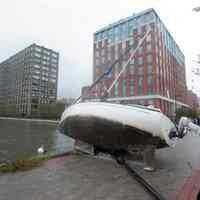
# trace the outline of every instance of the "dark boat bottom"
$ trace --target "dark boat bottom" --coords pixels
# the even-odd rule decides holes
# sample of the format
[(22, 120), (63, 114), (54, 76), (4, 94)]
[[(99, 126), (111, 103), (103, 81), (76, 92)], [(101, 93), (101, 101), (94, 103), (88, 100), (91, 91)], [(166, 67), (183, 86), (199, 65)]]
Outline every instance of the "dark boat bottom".
[(162, 140), (158, 137), (152, 136), (152, 134), (148, 132), (129, 126), (121, 124), (121, 123), (101, 118), (94, 117), (74, 116), (66, 119), (62, 126), (61, 130), (64, 134), (73, 138), (76, 140), (80, 140), (93, 145), (96, 152), (100, 151), (103, 152), (113, 154), (121, 154), (127, 152), (130, 147), (142, 147), (150, 145), (154, 145), (157, 148), (162, 148), (167, 146), (164, 140)]

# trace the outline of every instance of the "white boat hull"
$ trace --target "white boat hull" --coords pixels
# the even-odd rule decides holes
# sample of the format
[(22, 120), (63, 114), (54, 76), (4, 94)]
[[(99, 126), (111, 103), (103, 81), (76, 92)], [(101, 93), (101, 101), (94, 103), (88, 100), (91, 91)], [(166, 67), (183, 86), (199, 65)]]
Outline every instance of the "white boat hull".
[(153, 110), (142, 107), (122, 105), (116, 104), (97, 102), (88, 102), (86, 103), (81, 103), (73, 105), (65, 110), (61, 118), (60, 125), (59, 125), (61, 132), (75, 139), (80, 140), (107, 150), (126, 150), (130, 145), (134, 146), (143, 145), (154, 145), (158, 148), (169, 146), (173, 145), (173, 140), (169, 139), (169, 134), (173, 128), (174, 131), (175, 127), (174, 124), (165, 115), (158, 111)]

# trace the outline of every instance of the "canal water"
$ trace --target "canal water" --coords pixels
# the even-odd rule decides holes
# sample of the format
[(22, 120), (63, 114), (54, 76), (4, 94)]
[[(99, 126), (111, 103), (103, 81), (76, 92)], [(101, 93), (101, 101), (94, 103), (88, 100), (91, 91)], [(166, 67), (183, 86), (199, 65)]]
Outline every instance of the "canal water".
[(19, 120), (8, 120), (0, 119), (0, 161), (6, 159), (10, 160), (23, 159), (28, 158), (32, 156), (37, 155), (37, 150), (42, 144), (47, 151), (47, 152), (58, 151), (68, 151), (72, 150), (73, 146), (73, 140), (64, 135), (60, 134), (57, 129), (57, 124), (54, 123), (42, 122), (25, 121)]

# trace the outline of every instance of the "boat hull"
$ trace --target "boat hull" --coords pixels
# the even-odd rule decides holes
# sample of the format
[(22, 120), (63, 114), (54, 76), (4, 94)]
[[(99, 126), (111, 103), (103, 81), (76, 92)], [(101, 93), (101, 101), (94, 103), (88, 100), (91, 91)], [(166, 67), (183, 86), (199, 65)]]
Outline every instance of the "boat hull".
[(98, 117), (90, 116), (84, 116), (74, 115), (76, 116), (71, 116), (65, 119), (61, 129), (61, 132), (70, 137), (76, 140), (80, 140), (93, 145), (101, 149), (109, 151), (116, 151), (127, 150), (131, 146), (140, 146), (153, 145), (157, 147), (155, 148), (160, 148), (168, 146), (164, 140), (157, 136), (154, 136), (150, 133), (137, 128), (114, 121)]

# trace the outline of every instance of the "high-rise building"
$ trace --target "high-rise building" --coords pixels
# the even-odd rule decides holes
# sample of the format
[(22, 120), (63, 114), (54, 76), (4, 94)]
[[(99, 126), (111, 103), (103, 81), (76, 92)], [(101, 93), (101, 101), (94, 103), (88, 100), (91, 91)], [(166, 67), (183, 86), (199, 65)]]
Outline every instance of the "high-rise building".
[(199, 100), (197, 94), (195, 94), (192, 90), (188, 90), (187, 93), (187, 104), (194, 110), (198, 110), (199, 108)]
[(21, 113), (25, 115), (29, 115), (33, 112), (37, 112), (41, 104), (50, 104), (56, 102), (57, 96), (58, 72), (58, 68), (59, 54), (53, 50), (34, 44), (17, 53), (1, 63), (0, 64), (0, 104), (12, 105), (16, 105), (16, 112)]
[(101, 83), (97, 85), (92, 92), (93, 97), (100, 97), (107, 87), (108, 88), (129, 58), (132, 52), (137, 46), (140, 40), (144, 37), (148, 30), (150, 30), (150, 32), (145, 38), (144, 42), (140, 45), (133, 58), (130, 62), (121, 76), (112, 89), (109, 95), (108, 101), (130, 104), (152, 105), (160, 109), (169, 116), (171, 116), (175, 113), (175, 109), (181, 106), (188, 107), (186, 103), (186, 91), (185, 57), (173, 38), (157, 14), (152, 8), (139, 13), (118, 21), (103, 28), (94, 33), (93, 58), (93, 81), (97, 79), (104, 71), (130, 47), (133, 46), (132, 50), (117, 62), (114, 69)]

